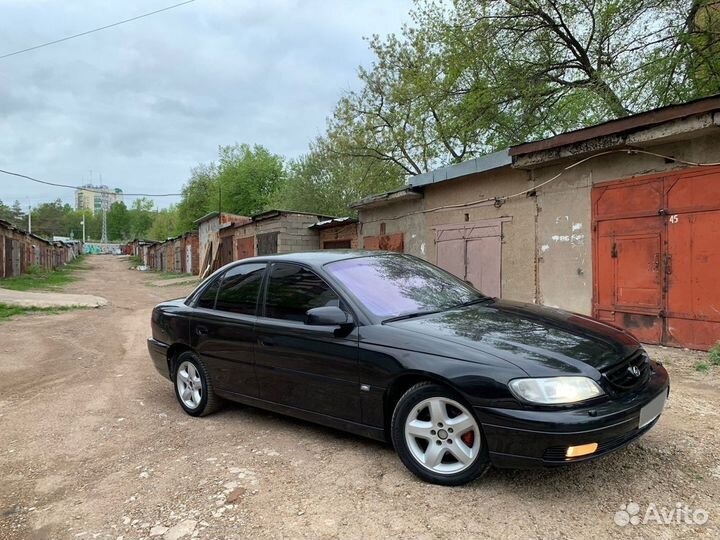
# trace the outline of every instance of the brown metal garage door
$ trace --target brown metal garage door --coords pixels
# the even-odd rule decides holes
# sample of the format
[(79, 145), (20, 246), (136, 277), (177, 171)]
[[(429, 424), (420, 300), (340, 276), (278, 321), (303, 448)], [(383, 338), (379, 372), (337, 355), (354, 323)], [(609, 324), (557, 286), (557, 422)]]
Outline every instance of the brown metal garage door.
[(383, 234), (376, 236), (367, 236), (363, 238), (363, 243), (364, 249), (373, 250), (378, 250), (393, 251), (403, 253), (404, 251), (404, 233), (396, 233), (394, 234)]
[(243, 238), (238, 238), (236, 241), (236, 246), (237, 258), (238, 260), (254, 256), (255, 244), (255, 236)]
[(720, 339), (720, 282), (715, 275), (720, 267), (720, 168), (698, 168), (675, 173), (600, 184), (594, 188), (592, 197), (594, 241), (593, 245), (594, 287), (593, 310), (595, 316), (626, 328), (644, 342), (707, 349)]

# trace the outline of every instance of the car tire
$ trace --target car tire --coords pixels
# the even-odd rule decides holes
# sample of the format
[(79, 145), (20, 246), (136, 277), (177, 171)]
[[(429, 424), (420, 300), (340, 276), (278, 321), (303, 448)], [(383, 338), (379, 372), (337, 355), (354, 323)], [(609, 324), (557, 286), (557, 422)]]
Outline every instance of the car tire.
[(391, 436), (394, 447), (401, 460), (410, 471), (426, 482), (449, 486), (458, 486), (480, 478), (490, 467), (486, 441), (480, 424), (473, 412), (456, 393), (441, 385), (430, 382), (422, 382), (415, 385), (406, 391), (395, 406), (391, 423)]
[(190, 351), (186, 351), (179, 354), (176, 359), (173, 379), (176, 398), (183, 409), (187, 414), (197, 417), (205, 416), (214, 412), (220, 408), (222, 401), (215, 393), (211, 379), (205, 366), (196, 354)]

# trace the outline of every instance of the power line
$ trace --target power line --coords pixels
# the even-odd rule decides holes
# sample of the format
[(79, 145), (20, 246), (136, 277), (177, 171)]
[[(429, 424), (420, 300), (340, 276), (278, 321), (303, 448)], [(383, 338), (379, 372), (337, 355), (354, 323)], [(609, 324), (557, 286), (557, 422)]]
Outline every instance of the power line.
[(34, 50), (63, 42), (80, 37), (118, 26), (130, 22), (183, 6), (196, 0), (185, 0), (185, 1), (153, 11), (107, 25), (55, 40), (2, 55), (0, 55), (0, 60)]
[[(45, 185), (78, 190), (84, 190), (96, 193), (104, 194), (109, 192), (109, 190), (96, 189), (82, 186), (75, 186), (42, 180), (19, 173), (0, 169), (0, 173), (1, 173), (25, 179)], [(149, 194), (147, 193), (123, 193), (124, 196), (137, 197), (165, 197), (182, 196), (181, 193)]]

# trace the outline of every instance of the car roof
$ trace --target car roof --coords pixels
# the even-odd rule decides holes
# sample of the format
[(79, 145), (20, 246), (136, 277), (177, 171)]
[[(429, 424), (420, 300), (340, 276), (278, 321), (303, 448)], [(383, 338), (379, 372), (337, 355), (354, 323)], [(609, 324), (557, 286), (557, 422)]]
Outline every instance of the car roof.
[(372, 257), (388, 255), (401, 255), (395, 252), (378, 250), (350, 249), (329, 249), (322, 250), (271, 255), (246, 258), (235, 262), (235, 264), (251, 262), (287, 262), (300, 263), (315, 267), (320, 267), (328, 263), (348, 259), (360, 257)]

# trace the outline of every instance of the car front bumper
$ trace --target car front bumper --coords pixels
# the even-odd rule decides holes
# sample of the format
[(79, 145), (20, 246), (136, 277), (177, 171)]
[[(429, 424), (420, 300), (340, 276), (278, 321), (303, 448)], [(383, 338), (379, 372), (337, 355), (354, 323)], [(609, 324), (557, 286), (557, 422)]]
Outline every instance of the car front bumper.
[[(597, 458), (624, 447), (650, 430), (659, 419), (660, 414), (644, 426), (639, 426), (641, 410), (661, 394), (669, 395), (669, 378), (666, 370), (660, 364), (654, 364), (651, 378), (642, 389), (597, 405), (574, 409), (549, 410), (505, 409), (486, 407), (474, 407), (483, 428), (491, 461), (497, 467), (519, 468), (554, 467)], [(579, 457), (565, 458), (567, 447), (583, 445), (597, 442), (597, 450), (591, 454)]]
[(149, 337), (147, 343), (149, 354), (157, 371), (167, 379), (172, 380), (170, 375), (168, 361), (168, 352), (169, 346), (166, 344)]

